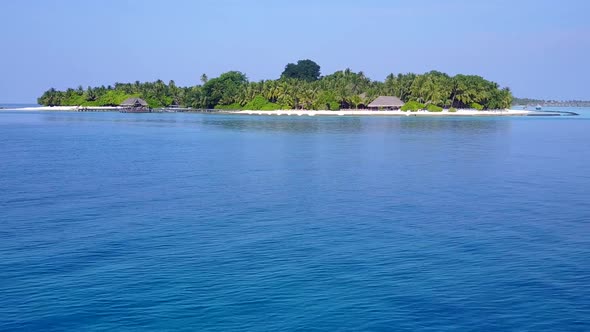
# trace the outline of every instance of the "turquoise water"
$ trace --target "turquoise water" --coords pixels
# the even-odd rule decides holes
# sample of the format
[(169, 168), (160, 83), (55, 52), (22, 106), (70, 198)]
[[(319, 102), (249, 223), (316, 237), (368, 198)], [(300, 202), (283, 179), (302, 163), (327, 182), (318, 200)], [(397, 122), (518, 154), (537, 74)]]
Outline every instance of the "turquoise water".
[(0, 112), (0, 331), (126, 331), (151, 330), (222, 331), (526, 331), (589, 331), (590, 307), (590, 111), (583, 108), (581, 117), (537, 118), (449, 118), (234, 116), (230, 115)]

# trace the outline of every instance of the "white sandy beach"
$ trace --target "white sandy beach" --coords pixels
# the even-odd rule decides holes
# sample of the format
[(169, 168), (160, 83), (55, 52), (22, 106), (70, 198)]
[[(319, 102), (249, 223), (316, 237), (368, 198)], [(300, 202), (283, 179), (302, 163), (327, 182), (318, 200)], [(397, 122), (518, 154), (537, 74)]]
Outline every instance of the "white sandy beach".
[(288, 110), (266, 111), (245, 110), (236, 112), (237, 114), (258, 115), (278, 115), (301, 116), (322, 116), (326, 115), (333, 116), (523, 116), (528, 115), (532, 111), (507, 109), (505, 110), (492, 110), (488, 111), (468, 110), (459, 110), (455, 112), (450, 112), (447, 110), (440, 112), (435, 112), (421, 111), (415, 112), (393, 111), (351, 110), (330, 111), (328, 110)]
[[(470, 109), (464, 109), (453, 112), (446, 110), (439, 112), (418, 111), (416, 112), (392, 111), (391, 110), (383, 111), (362, 110), (342, 110), (338, 111), (322, 110), (281, 110), (269, 111), (253, 110), (231, 111), (224, 111), (220, 110), (220, 112), (228, 114), (253, 115), (276, 115), (299, 116), (524, 116), (535, 112), (523, 110), (511, 110), (513, 109), (481, 111)], [(1, 110), (36, 111), (77, 111), (85, 108), (77, 106), (39, 106), (37, 107), (8, 108)], [(87, 107), (88, 110), (97, 109), (104, 111), (118, 111), (120, 107)]]

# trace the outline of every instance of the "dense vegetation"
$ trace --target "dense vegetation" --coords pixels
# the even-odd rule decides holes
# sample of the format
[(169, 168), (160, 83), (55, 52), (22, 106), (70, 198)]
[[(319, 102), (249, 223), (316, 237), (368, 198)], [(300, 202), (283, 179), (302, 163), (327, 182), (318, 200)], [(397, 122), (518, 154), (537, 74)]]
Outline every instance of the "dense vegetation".
[(545, 102), (544, 100), (535, 99), (527, 98), (515, 98), (517, 97), (513, 98), (513, 104), (516, 105), (522, 105), (537, 104), (541, 104)]
[(383, 82), (369, 80), (362, 72), (355, 73), (349, 69), (320, 77), (320, 67), (312, 60), (302, 60), (295, 64), (288, 64), (279, 80), (264, 80), (251, 83), (243, 73), (236, 71), (227, 72), (209, 80), (205, 74), (201, 75), (201, 85), (186, 87), (177, 87), (173, 80), (166, 84), (160, 80), (153, 82), (117, 83), (113, 86), (70, 89), (59, 91), (52, 88), (45, 92), (38, 100), (39, 104), (52, 106), (67, 105), (98, 106), (116, 106), (128, 97), (139, 97), (145, 99), (151, 107), (163, 107), (174, 105), (197, 108), (248, 109), (264, 110), (285, 109), (332, 109), (363, 108), (379, 95), (397, 96), (408, 104), (405, 108), (409, 110), (422, 109), (437, 111), (441, 108), (451, 108), (500, 109), (510, 107), (513, 98), (509, 88), (500, 88), (498, 84), (473, 75), (457, 75), (452, 77), (444, 73), (433, 71), (423, 74), (389, 74)]
[(280, 78), (286, 79), (290, 78), (303, 80), (308, 81), (315, 81), (319, 79), (320, 75), (320, 66), (313, 61), (309, 60), (298, 60), (297, 64), (289, 63), (285, 68)]

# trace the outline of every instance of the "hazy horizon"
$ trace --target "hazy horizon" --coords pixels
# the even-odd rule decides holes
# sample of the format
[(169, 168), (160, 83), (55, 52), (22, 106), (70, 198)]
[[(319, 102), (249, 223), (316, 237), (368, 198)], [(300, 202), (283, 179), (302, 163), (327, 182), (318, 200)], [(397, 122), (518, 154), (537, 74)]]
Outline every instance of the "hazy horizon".
[(0, 28), (8, 32), (0, 36), (3, 47), (0, 64), (3, 79), (0, 84), (0, 103), (32, 103), (48, 88), (64, 89), (69, 87), (111, 85), (117, 82), (172, 80), (182, 86), (198, 84), (202, 72), (212, 78), (230, 69), (244, 72), (250, 80), (277, 79), (287, 63), (310, 58), (319, 64), (323, 75), (347, 68), (363, 72), (372, 79), (382, 81), (388, 73), (424, 72), (436, 70), (451, 74), (475, 74), (510, 87), (516, 97), (565, 100), (590, 100), (590, 95), (583, 79), (590, 75), (587, 55), (590, 50), (590, 26), (585, 16), (590, 9), (590, 3), (579, 0), (562, 1), (558, 6), (552, 1), (496, 1), (492, 3), (475, 3), (465, 0), (452, 0), (442, 3), (433, 0), (409, 1), (324, 1), (320, 3), (309, 1), (167, 1), (107, 1), (92, 3), (65, 0), (50, 2), (26, 0), (0, 3)]

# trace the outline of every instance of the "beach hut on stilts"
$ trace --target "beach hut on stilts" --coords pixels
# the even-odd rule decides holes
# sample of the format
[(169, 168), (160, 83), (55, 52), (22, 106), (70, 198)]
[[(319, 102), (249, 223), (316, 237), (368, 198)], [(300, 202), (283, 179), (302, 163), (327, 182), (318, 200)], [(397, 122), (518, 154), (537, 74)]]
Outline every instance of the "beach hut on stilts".
[(152, 109), (151, 109), (146, 101), (142, 99), (138, 98), (127, 98), (120, 106), (120, 112), (125, 113), (148, 113), (152, 112)]

